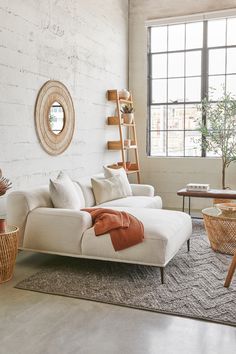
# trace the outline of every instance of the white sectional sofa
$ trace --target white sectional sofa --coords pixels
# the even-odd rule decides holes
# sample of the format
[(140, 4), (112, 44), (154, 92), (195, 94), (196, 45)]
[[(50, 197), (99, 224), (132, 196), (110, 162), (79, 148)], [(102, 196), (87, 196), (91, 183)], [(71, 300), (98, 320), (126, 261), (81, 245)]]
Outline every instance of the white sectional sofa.
[[(162, 210), (162, 202), (160, 196), (154, 196), (154, 190), (152, 186), (130, 184), (133, 195), (104, 203), (98, 206), (127, 211), (136, 217), (144, 224), (144, 241), (137, 245), (115, 253), (108, 233), (96, 238), (90, 216), (86, 211), (54, 208), (50, 196), (48, 187), (44, 186), (24, 191), (15, 191), (9, 194), (7, 204), (8, 223), (20, 227), (19, 248), (25, 250), (71, 256), (132, 263), (136, 263), (161, 267), (163, 281), (163, 269), (175, 255), (183, 244), (190, 239), (192, 231), (191, 217), (183, 212)], [(95, 200), (89, 177), (80, 179), (75, 183), (77, 192), (80, 198), (82, 207), (95, 207)]]

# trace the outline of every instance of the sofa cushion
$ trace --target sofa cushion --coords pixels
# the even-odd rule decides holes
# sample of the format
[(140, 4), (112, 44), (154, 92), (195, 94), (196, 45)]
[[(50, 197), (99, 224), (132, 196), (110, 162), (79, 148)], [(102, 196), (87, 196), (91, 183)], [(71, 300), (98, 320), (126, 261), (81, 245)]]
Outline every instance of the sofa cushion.
[[(80, 177), (77, 181), (78, 186), (81, 188), (84, 197), (85, 203), (85, 207), (91, 207), (95, 205), (96, 204), (95, 197), (94, 195), (92, 186), (91, 181), (91, 176), (87, 176), (83, 177)], [(93, 176), (92, 177), (95, 178), (104, 178), (104, 174), (97, 174)]]
[(162, 201), (161, 197), (157, 196), (153, 197), (139, 196), (130, 196), (132, 197), (128, 197), (120, 199), (110, 201), (97, 205), (100, 207), (120, 207), (124, 206), (125, 207), (146, 208), (161, 209), (162, 207)]
[(117, 175), (109, 178), (91, 178), (91, 181), (96, 201), (96, 204), (100, 204), (109, 201), (117, 199), (126, 197), (126, 190), (124, 186), (123, 185), (123, 180), (121, 176)]
[(122, 168), (114, 169), (109, 168), (103, 165), (104, 173), (105, 178), (109, 178), (115, 176), (120, 176), (122, 180), (123, 186), (125, 193), (126, 196), (132, 196), (132, 190), (129, 181), (127, 177), (127, 175), (123, 167)]
[(83, 205), (83, 204), (78, 193), (75, 185), (69, 177), (68, 175), (61, 171), (58, 176), (54, 179), (50, 179), (49, 187), (50, 195), (54, 207), (57, 208), (68, 209), (72, 209), (79, 210)]
[(191, 235), (192, 231), (192, 224), (190, 216), (186, 213), (159, 209), (159, 210), (143, 208), (120, 208), (116, 207), (115, 210), (123, 210), (138, 218), (144, 224), (144, 242), (124, 250), (116, 252), (113, 248), (109, 233), (98, 237), (94, 234), (94, 228), (90, 228), (83, 234), (81, 247), (83, 255), (93, 258), (106, 259), (135, 263), (148, 264), (158, 266), (165, 266), (173, 257), (178, 251), (185, 241), (187, 241)]

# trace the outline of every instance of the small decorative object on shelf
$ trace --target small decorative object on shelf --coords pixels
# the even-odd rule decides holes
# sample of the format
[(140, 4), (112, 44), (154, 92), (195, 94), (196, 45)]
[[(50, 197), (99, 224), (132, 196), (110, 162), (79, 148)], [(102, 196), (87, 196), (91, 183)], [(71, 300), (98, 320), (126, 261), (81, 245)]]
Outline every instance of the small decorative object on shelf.
[(208, 184), (192, 183), (190, 183), (186, 185), (186, 190), (188, 191), (192, 191), (201, 192), (208, 191), (210, 189), (210, 185)]
[(124, 146), (128, 148), (131, 146), (131, 139), (125, 139), (124, 142)]
[[(107, 148), (110, 150), (121, 150), (121, 155), (122, 161), (117, 164), (113, 164), (109, 167), (114, 168), (118, 168), (123, 167), (126, 171), (127, 174), (137, 174), (138, 183), (140, 183), (140, 172), (138, 151), (136, 129), (134, 117), (134, 108), (131, 93), (126, 90), (119, 91), (117, 90), (107, 90), (107, 96), (108, 100), (116, 103), (116, 109), (115, 116), (108, 117), (107, 123), (110, 125), (118, 126), (119, 130), (119, 140), (111, 141), (107, 141)], [(129, 160), (127, 163), (127, 159)]]
[(123, 122), (126, 124), (131, 124), (133, 123), (134, 115), (134, 109), (131, 104), (124, 104), (126, 105), (122, 105), (121, 108)]
[(124, 89), (123, 88), (120, 92), (119, 90), (119, 98), (122, 99), (128, 100), (130, 96), (130, 94), (128, 90)]

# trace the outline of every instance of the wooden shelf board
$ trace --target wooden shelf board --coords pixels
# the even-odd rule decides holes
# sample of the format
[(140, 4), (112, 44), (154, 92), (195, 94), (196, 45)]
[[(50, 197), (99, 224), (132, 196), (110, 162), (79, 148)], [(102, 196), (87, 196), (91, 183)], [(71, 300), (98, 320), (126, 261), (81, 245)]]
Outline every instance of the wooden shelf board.
[[(122, 150), (122, 149), (121, 145), (120, 147), (115, 146), (113, 147), (109, 146), (108, 149), (109, 150), (118, 150), (116, 151)], [(133, 145), (129, 147), (124, 146), (124, 150), (137, 149), (137, 145)]]
[[(126, 127), (130, 126), (128, 127), (134, 127), (134, 124), (132, 123), (129, 124), (125, 123), (121, 123), (120, 125), (123, 126), (128, 126)], [(110, 123), (109, 120), (107, 124), (110, 125), (119, 126), (119, 124), (119, 123)]]
[(130, 147), (124, 146), (124, 149), (137, 149), (137, 145), (131, 145)]
[(136, 170), (126, 170), (127, 175), (128, 174), (131, 174), (140, 172), (140, 170), (138, 169)]

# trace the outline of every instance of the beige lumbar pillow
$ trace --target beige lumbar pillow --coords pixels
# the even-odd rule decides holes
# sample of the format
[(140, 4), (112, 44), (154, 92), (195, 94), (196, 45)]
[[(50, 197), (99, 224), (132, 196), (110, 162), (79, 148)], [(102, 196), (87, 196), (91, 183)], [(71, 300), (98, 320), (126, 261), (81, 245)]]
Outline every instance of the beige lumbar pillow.
[(81, 208), (81, 202), (78, 193), (74, 184), (68, 175), (61, 171), (58, 176), (54, 179), (50, 179), (49, 187), (50, 195), (53, 204), (55, 208), (72, 209), (77, 209), (77, 210)]
[(118, 199), (122, 198), (127, 196), (123, 186), (122, 177), (117, 175), (109, 178), (91, 178), (91, 182), (96, 202), (97, 205), (111, 200)]
[(122, 185), (123, 183), (123, 188), (126, 194), (126, 196), (132, 196), (132, 190), (129, 181), (127, 177), (127, 175), (123, 167), (121, 168), (115, 169), (109, 168), (103, 165), (104, 173), (105, 178), (109, 178), (117, 175), (121, 177)]

